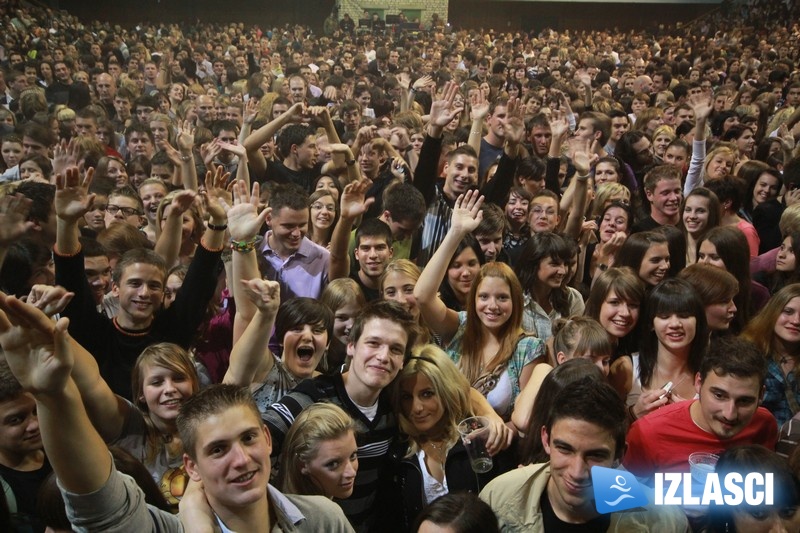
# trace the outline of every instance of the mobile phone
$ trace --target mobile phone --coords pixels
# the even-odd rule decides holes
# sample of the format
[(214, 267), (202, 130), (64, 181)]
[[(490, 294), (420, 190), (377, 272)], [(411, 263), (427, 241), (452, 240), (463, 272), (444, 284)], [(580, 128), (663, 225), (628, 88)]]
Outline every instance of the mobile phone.
[(658, 399), (660, 400), (667, 396), (671, 393), (671, 391), (674, 386), (672, 381), (668, 381), (662, 388), (664, 391), (659, 397)]

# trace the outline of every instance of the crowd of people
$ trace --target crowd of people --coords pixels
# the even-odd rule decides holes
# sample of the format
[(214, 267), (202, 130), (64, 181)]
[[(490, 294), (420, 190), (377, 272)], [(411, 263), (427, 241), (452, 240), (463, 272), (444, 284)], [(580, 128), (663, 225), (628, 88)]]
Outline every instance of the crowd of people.
[[(267, 29), (241, 24), (142, 25), (132, 28), (80, 21), (66, 13), (12, 1), (0, 6), (4, 32), (0, 46), (0, 451), (0, 529), (7, 531), (496, 531), (800, 531), (800, 146), (800, 27), (794, 2), (754, 0), (729, 4), (683, 27), (627, 32), (450, 30), (438, 16), (427, 29), (357, 34), (353, 19), (327, 20), (322, 37), (301, 25)], [(645, 506), (625, 512), (599, 514), (592, 490), (592, 466), (626, 469), (651, 488), (657, 472), (690, 472), (690, 454), (714, 453), (718, 473), (772, 472), (775, 503), (761, 506)], [(470, 416), (484, 416), (491, 470), (475, 472), (458, 425)]]

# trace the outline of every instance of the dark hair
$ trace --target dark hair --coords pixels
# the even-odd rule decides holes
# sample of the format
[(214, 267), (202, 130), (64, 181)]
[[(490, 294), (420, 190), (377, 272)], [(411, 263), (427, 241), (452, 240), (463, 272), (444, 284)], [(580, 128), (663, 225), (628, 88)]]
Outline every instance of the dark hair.
[(411, 531), (417, 532), (424, 521), (429, 521), (439, 526), (447, 526), (455, 533), (499, 533), (500, 529), (497, 518), (490, 506), (473, 493), (463, 492), (459, 493), (450, 493), (435, 500), (419, 514)]
[(274, 187), (270, 196), (269, 205), (272, 209), (272, 216), (277, 215), (282, 208), (286, 207), (292, 210), (299, 211), (307, 211), (309, 206), (308, 197), (301, 188), (293, 184), (279, 185)]
[(51, 250), (48, 246), (37, 240), (30, 238), (23, 238), (14, 242), (8, 247), (7, 254), (0, 268), (0, 286), (5, 293), (20, 297), (27, 296), (31, 289), (31, 278), (36, 270), (48, 264), (52, 257)]
[(655, 318), (664, 315), (694, 316), (696, 320), (695, 335), (691, 343), (687, 364), (692, 375), (698, 371), (708, 339), (706, 319), (704, 305), (689, 282), (681, 279), (666, 279), (654, 287), (646, 300), (644, 317), (641, 330), (644, 334), (641, 339), (639, 363), (639, 377), (643, 388), (651, 388), (651, 382), (657, 362), (659, 340), (652, 326)]
[[(533, 234), (522, 248), (514, 270), (522, 285), (523, 291), (532, 295), (534, 288), (538, 282), (538, 273), (541, 263), (547, 259), (552, 259), (557, 262), (568, 263), (573, 257), (573, 246), (563, 236), (549, 232)], [(551, 290), (551, 302), (555, 310), (563, 316), (569, 316), (568, 291), (564, 286)]]
[(388, 246), (392, 247), (392, 236), (390, 226), (378, 218), (368, 218), (362, 222), (357, 229), (355, 235), (355, 246), (358, 248), (363, 237), (368, 237), (383, 238)]
[(395, 323), (401, 326), (403, 330), (407, 332), (408, 336), (405, 352), (406, 357), (410, 356), (412, 346), (414, 346), (417, 334), (416, 322), (409, 312), (397, 302), (386, 300), (377, 300), (370, 303), (362, 309), (360, 313), (356, 316), (349, 335), (349, 341), (355, 344), (359, 339), (367, 322), (374, 319), (384, 319)]
[(699, 367), (700, 378), (703, 382), (711, 370), (718, 376), (731, 375), (738, 378), (758, 377), (760, 390), (764, 383), (767, 371), (767, 360), (755, 344), (739, 337), (729, 336), (724, 336), (712, 340), (709, 348)]
[[(470, 233), (465, 236), (459, 243), (455, 251), (448, 262), (448, 270), (455, 259), (464, 251), (469, 248), (474, 252), (481, 266), (485, 264), (485, 257), (476, 238)], [(459, 311), (466, 311), (466, 307), (462, 308), (446, 276), (440, 284), (440, 297), (447, 307)]]
[(697, 256), (699, 257), (700, 247), (704, 241), (709, 241), (715, 246), (717, 254), (723, 262), (726, 270), (734, 276), (739, 284), (739, 290), (734, 300), (738, 311), (735, 316), (736, 330), (742, 331), (755, 310), (750, 298), (751, 294), (752, 282), (750, 268), (750, 254), (748, 242), (743, 232), (734, 226), (720, 226), (712, 229), (697, 242)]
[(398, 183), (387, 188), (383, 194), (383, 209), (389, 212), (394, 221), (412, 221), (414, 225), (418, 225), (422, 223), (427, 209), (423, 195), (415, 186), (410, 183)]
[(536, 395), (527, 426), (524, 432), (525, 436), (520, 444), (519, 453), (519, 462), (524, 465), (547, 462), (548, 458), (542, 443), (541, 428), (548, 426), (548, 420), (558, 393), (574, 383), (585, 378), (589, 378), (599, 381), (605, 381), (604, 376), (598, 367), (588, 359), (580, 358), (566, 360), (563, 364), (557, 366), (545, 376)]
[(745, 194), (746, 185), (742, 179), (731, 175), (727, 175), (718, 179), (706, 181), (705, 187), (716, 194), (721, 204), (723, 204), (727, 201), (731, 202), (730, 211), (737, 213), (742, 206), (742, 202)]
[(126, 268), (134, 264), (139, 263), (146, 264), (154, 266), (162, 272), (163, 276), (162, 283), (166, 278), (167, 268), (163, 258), (158, 254), (151, 250), (141, 248), (137, 248), (125, 252), (115, 266), (112, 277), (114, 283), (119, 284)]
[(24, 181), (17, 187), (15, 192), (31, 200), (28, 213), (28, 220), (43, 224), (47, 222), (53, 210), (53, 205), (56, 189), (54, 185), (31, 181)]
[(740, 167), (736, 175), (745, 181), (746, 187), (743, 199), (742, 211), (752, 215), (753, 209), (753, 199), (754, 189), (758, 181), (762, 174), (767, 174), (774, 178), (778, 184), (778, 191), (780, 191), (783, 185), (783, 177), (779, 171), (766, 163), (754, 159), (744, 162)]
[(616, 442), (614, 459), (620, 459), (625, 449), (625, 441), (627, 429), (626, 410), (624, 405), (618, 394), (604, 379), (599, 380), (588, 376), (580, 379), (564, 388), (554, 396), (552, 409), (545, 425), (548, 433), (548, 438), (552, 438), (552, 429), (557, 421), (569, 418), (585, 421), (597, 426), (610, 433)]
[(12, 372), (5, 358), (1, 358), (0, 361), (0, 403), (15, 400), (25, 392), (22, 386)]
[(314, 135), (314, 131), (306, 125), (298, 124), (290, 124), (281, 130), (277, 139), (277, 148), (284, 157), (288, 157), (291, 151), (291, 147), (295, 145), (302, 145), (308, 137)]
[(321, 323), (325, 327), (329, 340), (333, 335), (333, 315), (332, 311), (318, 300), (304, 297), (295, 297), (284, 302), (280, 305), (275, 321), (275, 336), (281, 345), (287, 332), (298, 326), (307, 324), (314, 325)]
[(615, 262), (615, 266), (621, 267), (626, 266), (631, 268), (638, 275), (641, 268), (641, 264), (648, 250), (655, 244), (668, 244), (668, 240), (663, 233), (654, 231), (647, 231), (631, 234), (625, 241), (616, 254)]
[[(774, 504), (758, 508), (759, 511), (769, 511), (780, 512), (791, 508), (793, 515), (800, 500), (800, 483), (785, 459), (773, 451), (759, 445), (747, 444), (729, 448), (722, 452), (715, 468), (721, 479), (729, 473), (738, 473), (743, 477), (752, 472), (772, 473), (773, 477)], [(734, 507), (727, 505), (711, 506), (708, 515), (709, 533), (744, 533), (730, 527), (734, 525), (733, 512), (747, 513), (754, 508), (748, 506)]]
[(668, 248), (670, 255), (670, 267), (666, 275), (668, 277), (674, 277), (685, 268), (686, 264), (687, 248), (687, 243), (686, 238), (683, 232), (675, 226), (668, 225), (664, 225), (652, 231), (660, 233), (667, 239)]

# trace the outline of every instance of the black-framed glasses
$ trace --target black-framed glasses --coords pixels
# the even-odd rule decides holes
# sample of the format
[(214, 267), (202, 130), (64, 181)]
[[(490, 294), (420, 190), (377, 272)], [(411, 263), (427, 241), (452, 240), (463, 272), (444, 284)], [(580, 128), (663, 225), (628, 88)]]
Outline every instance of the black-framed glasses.
[(121, 211), (125, 217), (136, 215), (141, 215), (142, 213), (137, 209), (129, 207), (123, 207), (111, 204), (108, 204), (106, 207), (107, 212), (109, 212), (112, 216), (116, 214)]

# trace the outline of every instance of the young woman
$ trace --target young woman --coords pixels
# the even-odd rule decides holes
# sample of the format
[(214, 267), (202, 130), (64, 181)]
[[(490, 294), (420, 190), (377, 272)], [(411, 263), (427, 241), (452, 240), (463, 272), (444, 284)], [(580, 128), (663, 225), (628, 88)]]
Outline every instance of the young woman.
[(783, 180), (780, 172), (767, 164), (756, 160), (752, 160), (744, 163), (739, 169), (737, 175), (744, 180), (747, 186), (742, 207), (739, 214), (746, 220), (752, 223), (753, 212), (761, 204), (777, 199), (783, 185)]
[(159, 244), (166, 238), (169, 215), (168, 208), (181, 211), (181, 219), (180, 238), (177, 257), (179, 263), (184, 264), (190, 262), (202, 234), (205, 229), (205, 225), (197, 202), (192, 202), (187, 208), (178, 197), (182, 191), (172, 191), (161, 199), (156, 212), (156, 221), (160, 224), (156, 248), (157, 252)]
[(103, 156), (99, 161), (95, 170), (95, 175), (94, 179), (100, 181), (107, 179), (114, 181), (115, 187), (121, 187), (129, 184), (129, 176), (124, 161), (114, 156)]
[(286, 436), (280, 457), (281, 464), (279, 471), (281, 491), (288, 494), (321, 495), (329, 498), (346, 499), (352, 495), (358, 463), (355, 422), (342, 408), (329, 403), (317, 403), (305, 408), (294, 421)]
[(595, 280), (586, 303), (586, 315), (596, 320), (606, 332), (615, 350), (610, 366), (609, 381), (618, 389), (628, 389), (632, 386), (627, 377), (632, 375), (632, 360), (630, 355), (639, 351), (639, 342), (634, 333), (638, 324), (640, 312), (645, 296), (645, 285), (631, 268), (609, 268), (598, 276)]
[[(642, 330), (643, 336), (639, 355), (632, 357), (631, 389), (618, 391), (622, 397), (626, 397), (630, 416), (634, 420), (666, 404), (695, 398), (695, 377), (708, 342), (707, 330), (704, 307), (691, 284), (683, 280), (671, 279), (666, 280), (655, 287), (648, 297)], [(673, 387), (665, 391), (664, 387), (670, 383)]]
[(313, 242), (325, 248), (329, 247), (332, 231), (338, 219), (338, 212), (337, 203), (332, 194), (326, 189), (321, 189), (313, 192), (309, 198), (309, 231), (307, 236)]
[(439, 292), (442, 300), (449, 309), (459, 312), (466, 309), (469, 292), (479, 271), (484, 262), (483, 253), (477, 240), (470, 234), (466, 234), (457, 245), (447, 266), (446, 275), (439, 287)]
[[(477, 191), (471, 191), (456, 200), (450, 230), (422, 273), (414, 289), (414, 295), (423, 317), (434, 333), (440, 335), (452, 360), (456, 362), (470, 384), (484, 395), (498, 414), (506, 419), (510, 416), (516, 397), (527, 382), (533, 369), (533, 363), (544, 356), (544, 345), (540, 339), (524, 335), (522, 325), (523, 301), (521, 285), (509, 267), (502, 263), (489, 263), (481, 268), (472, 285), (467, 298), (466, 311), (458, 312), (448, 308), (436, 293), (436, 288), (445, 274), (446, 261), (466, 235), (477, 227), (482, 217), (480, 209), (482, 200)], [(565, 272), (561, 264), (562, 278)]]
[(711, 230), (698, 242), (698, 263), (706, 263), (727, 271), (735, 277), (739, 285), (738, 293), (734, 298), (734, 302), (737, 308), (735, 323), (732, 327), (737, 331), (742, 331), (751, 317), (766, 305), (769, 298), (769, 290), (764, 286), (751, 278), (749, 247), (745, 235), (735, 227), (722, 226)]
[(609, 375), (611, 358), (614, 352), (614, 348), (605, 329), (595, 320), (586, 316), (567, 319), (558, 319), (554, 325), (554, 332), (553, 351), (555, 355), (553, 364), (543, 363), (536, 366), (528, 383), (520, 395), (514, 409), (511, 419), (515, 426), (521, 431), (526, 430), (532, 412), (534, 412), (535, 400), (545, 378), (553, 369), (572, 359), (579, 358), (590, 360), (601, 372), (605, 378)]
[(138, 188), (139, 195), (142, 200), (145, 219), (147, 220), (147, 224), (142, 230), (147, 236), (150, 242), (155, 243), (160, 233), (160, 225), (158, 215), (158, 209), (162, 201), (167, 195), (169, 191), (163, 181), (158, 178), (146, 178)]
[(744, 162), (750, 160), (754, 155), (754, 150), (756, 142), (755, 137), (755, 132), (752, 127), (741, 124), (735, 124), (724, 133), (722, 137), (722, 141), (730, 142), (735, 145), (737, 152), (737, 162)]
[(52, 180), (52, 164), (48, 158), (37, 153), (30, 153), (23, 156), (19, 165), (20, 180), (35, 181), (50, 184)]
[(418, 533), (427, 533), (437, 531), (445, 531), (453, 533), (500, 533), (498, 519), (490, 506), (476, 495), (468, 492), (449, 494), (437, 499), (420, 513), (411, 531)]
[(634, 234), (627, 238), (619, 250), (615, 259), (615, 265), (621, 267), (628, 267), (634, 270), (642, 281), (649, 287), (653, 287), (665, 279), (670, 268), (670, 256), (667, 238), (662, 233), (655, 231), (649, 231)]
[(596, 187), (598, 187), (606, 183), (619, 183), (622, 181), (621, 170), (619, 162), (615, 157), (605, 157), (598, 160), (594, 170), (594, 183)]
[(735, 319), (737, 309), (734, 299), (739, 289), (739, 284), (733, 275), (709, 264), (697, 263), (687, 267), (679, 273), (678, 278), (687, 281), (693, 286), (705, 309), (706, 322), (708, 329), (711, 334), (717, 333), (721, 334), (730, 331)]
[[(231, 351), (230, 366), (222, 382), (250, 387), (257, 405), (262, 413), (300, 382), (315, 375), (317, 367), (329, 345), (333, 327), (333, 316), (330, 310), (319, 301), (309, 298), (296, 297), (280, 304), (280, 288), (278, 283), (257, 278), (241, 283), (241, 287), (235, 290), (235, 297), (240, 292), (258, 309)], [(269, 340), (273, 325), (279, 346), (269, 346)]]
[(721, 207), (716, 194), (703, 187), (698, 187), (690, 192), (682, 202), (681, 211), (681, 222), (680, 227), (686, 240), (686, 264), (692, 264), (696, 262), (697, 243), (705, 233), (719, 225), (721, 213)]
[(505, 207), (505, 212), (507, 224), (503, 239), (503, 247), (507, 253), (516, 255), (522, 246), (530, 236), (530, 230), (528, 224), (529, 208), (532, 197), (531, 193), (522, 187), (512, 187)]
[(565, 286), (567, 266), (573, 258), (574, 247), (563, 237), (554, 233), (535, 233), (524, 246), (517, 261), (515, 270), (523, 289), (525, 296), (523, 315), (523, 326), (526, 331), (535, 332), (538, 338), (546, 342), (552, 335), (552, 322), (558, 318), (583, 314), (584, 308), (583, 299), (575, 288)]
[(401, 433), (407, 438), (398, 444), (398, 450), (393, 455), (399, 459), (395, 467), (395, 484), (402, 493), (396, 497), (402, 504), (402, 519), (405, 531), (423, 509), (437, 498), (452, 492), (467, 491), (477, 493), (492, 479), (513, 467), (508, 454), (504, 453), (494, 457), (492, 471), (477, 475), (470, 466), (470, 460), (459, 436), (458, 423), (472, 415), (469, 397), (469, 383), (454, 364), (440, 348), (429, 344), (424, 346), (408, 359), (391, 387), (392, 405), (398, 417)]
[(404, 307), (415, 319), (420, 327), (417, 337), (417, 344), (420, 345), (432, 342), (432, 335), (430, 329), (425, 322), (422, 316), (414, 294), (414, 289), (422, 272), (417, 265), (406, 259), (394, 259), (386, 268), (379, 281), (379, 290), (383, 299), (396, 301)]
[(615, 201), (619, 202), (627, 206), (631, 206), (631, 192), (626, 186), (619, 183), (605, 183), (599, 186), (596, 191), (594, 200), (592, 202), (591, 216), (596, 217), (600, 216), (605, 208), (611, 203)]
[(349, 340), (349, 336), (355, 317), (366, 304), (364, 295), (357, 282), (349, 278), (341, 278), (331, 281), (325, 288), (321, 297), (321, 301), (333, 314), (333, 335), (330, 340), (330, 345), (320, 364), (320, 370), (326, 373), (338, 373), (347, 360), (346, 347)]
[(588, 288), (593, 279), (608, 268), (613, 266), (616, 254), (629, 235), (633, 216), (629, 206), (613, 200), (603, 211), (598, 219), (597, 242), (587, 246), (586, 263), (584, 270), (584, 282)]

